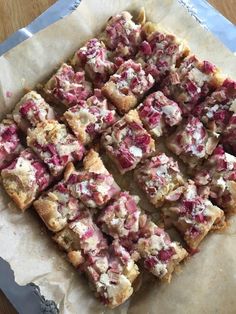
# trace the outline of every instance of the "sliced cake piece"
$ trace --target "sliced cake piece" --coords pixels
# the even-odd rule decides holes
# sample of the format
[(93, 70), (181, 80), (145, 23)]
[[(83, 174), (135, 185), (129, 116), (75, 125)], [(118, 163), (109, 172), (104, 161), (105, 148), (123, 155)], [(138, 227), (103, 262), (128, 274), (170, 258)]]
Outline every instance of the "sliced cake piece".
[(53, 176), (58, 176), (63, 171), (65, 167), (70, 161), (74, 161), (81, 160), (83, 156), (84, 152), (84, 147), (73, 135), (69, 133), (65, 125), (61, 124), (55, 120), (49, 120), (37, 124), (37, 126), (33, 129), (28, 130), (27, 142), (28, 146), (32, 148), (35, 152), (45, 163), (49, 167), (50, 171)]
[(14, 120), (22, 131), (26, 133), (28, 128), (35, 127), (37, 123), (42, 122), (46, 120), (55, 119), (55, 114), (53, 108), (47, 104), (40, 94), (34, 91), (30, 91), (22, 97), (20, 101), (13, 110), (12, 115)]
[(72, 60), (72, 64), (77, 70), (84, 69), (86, 74), (96, 87), (101, 87), (109, 78), (115, 71), (116, 67), (114, 63), (108, 60), (109, 53), (105, 46), (102, 42), (95, 38), (91, 39), (82, 47), (76, 52)]
[(223, 209), (225, 210), (234, 211), (236, 202), (236, 157), (233, 156), (225, 152), (222, 146), (218, 146), (214, 151), (212, 155), (204, 163), (201, 170), (197, 173), (195, 177), (195, 181), (200, 190), (203, 195), (210, 196), (213, 202)]
[(76, 171), (72, 166), (70, 171), (67, 172), (66, 177), (66, 183), (69, 190), (74, 197), (80, 199), (87, 207), (94, 208), (99, 208), (105, 206), (110, 199), (117, 194), (120, 190), (113, 177), (108, 171), (105, 167), (97, 152), (91, 149), (82, 162), (84, 167), (80, 170)]
[(143, 161), (140, 165), (135, 171), (135, 178), (139, 186), (145, 193), (150, 202), (156, 206), (156, 207), (160, 207), (167, 198), (168, 200), (168, 195), (184, 183), (184, 180), (179, 168), (177, 161), (163, 153), (161, 153), (147, 159)]
[(22, 211), (25, 211), (32, 203), (39, 194), (41, 192), (47, 188), (51, 180), (49, 173), (45, 164), (37, 158), (35, 154), (29, 149), (25, 149), (27, 150), (22, 151), (18, 157), (6, 168), (1, 171), (1, 177), (2, 183), (5, 189), (8, 194)]
[(169, 138), (166, 142), (167, 147), (174, 153), (182, 159), (188, 165), (190, 169), (193, 169), (211, 154), (217, 145), (219, 138), (217, 134), (213, 132), (208, 131), (204, 126), (201, 121), (197, 118), (192, 116), (185, 120)]
[(132, 60), (128, 60), (121, 65), (115, 74), (111, 76), (108, 82), (102, 87), (102, 91), (105, 96), (113, 103), (121, 114), (127, 112), (136, 106), (138, 102), (144, 95), (154, 84), (154, 80), (151, 74), (146, 74), (142, 67), (140, 63), (136, 63)]
[(50, 101), (61, 104), (65, 105), (66, 107), (70, 107), (76, 105), (80, 100), (85, 100), (92, 95), (92, 87), (91, 83), (85, 80), (85, 72), (83, 71), (75, 72), (73, 68), (65, 63), (59, 68), (59, 69), (51, 78), (44, 87), (44, 91)]
[(102, 139), (103, 146), (105, 147), (107, 153), (117, 166), (120, 172), (124, 173), (131, 170), (135, 168), (140, 161), (155, 151), (155, 145), (154, 141), (148, 132), (143, 128), (142, 123), (136, 110), (132, 110), (119, 120), (110, 128), (103, 134)]
[(182, 119), (182, 112), (180, 108), (177, 103), (165, 97), (163, 93), (158, 91), (153, 93), (146, 97), (144, 101), (137, 108), (138, 113), (141, 120), (146, 129), (155, 137), (157, 138), (165, 134), (169, 131), (171, 127), (178, 125)]
[(20, 152), (23, 148), (21, 144), (20, 143), (20, 139), (19, 130), (17, 126), (13, 120), (11, 119), (4, 119), (0, 124), (0, 170), (8, 165), (18, 156)]
[(87, 144), (91, 143), (94, 139), (117, 120), (117, 116), (113, 106), (109, 103), (105, 97), (103, 97), (100, 90), (96, 89), (94, 92), (94, 95), (87, 99), (87, 101), (82, 101), (77, 105), (70, 108), (64, 113), (64, 117), (75, 135), (83, 144)]
[(173, 70), (161, 84), (163, 93), (168, 97), (172, 99), (178, 103), (185, 114), (189, 114), (189, 113), (194, 107), (197, 104), (204, 100), (206, 96), (207, 96), (218, 87), (219, 87), (222, 82), (217, 69), (214, 65), (207, 61), (202, 61), (198, 60), (196, 56), (192, 55), (185, 58), (181, 64), (179, 68)]
[(212, 229), (218, 229), (224, 227), (224, 212), (218, 207), (213, 205), (208, 199), (203, 197), (198, 194), (196, 186), (191, 180), (188, 183), (182, 191), (182, 193), (177, 193), (175, 202), (172, 202), (167, 206), (162, 207), (162, 211), (164, 218), (165, 223), (167, 226), (174, 225), (177, 229), (182, 235), (188, 246), (192, 249), (196, 249), (200, 243)]

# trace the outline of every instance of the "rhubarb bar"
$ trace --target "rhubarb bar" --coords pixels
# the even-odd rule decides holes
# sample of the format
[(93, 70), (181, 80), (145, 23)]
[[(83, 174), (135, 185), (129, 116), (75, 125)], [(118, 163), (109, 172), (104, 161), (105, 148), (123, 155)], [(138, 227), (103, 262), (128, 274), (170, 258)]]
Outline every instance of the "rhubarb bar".
[(68, 109), (64, 114), (65, 119), (73, 132), (78, 139), (85, 145), (90, 143), (99, 135), (106, 129), (110, 126), (117, 120), (117, 116), (113, 106), (111, 106), (105, 97), (102, 96), (101, 91), (97, 89), (94, 91), (94, 95), (79, 104)]
[(103, 146), (105, 147), (107, 153), (117, 166), (120, 172), (124, 173), (131, 170), (135, 168), (140, 161), (155, 151), (155, 145), (154, 141), (148, 132), (143, 128), (142, 123), (140, 119), (136, 110), (132, 110), (119, 120), (110, 128), (103, 134), (102, 139)]
[(141, 163), (139, 167), (135, 171), (135, 178), (139, 186), (145, 193), (150, 202), (157, 207), (159, 207), (164, 203), (167, 198), (168, 201), (168, 196), (171, 197), (172, 192), (185, 182), (179, 168), (177, 161), (163, 153), (161, 153), (145, 160)]
[(167, 147), (174, 153), (182, 159), (189, 167), (191, 169), (195, 168), (199, 164), (211, 154), (217, 145), (219, 138), (217, 134), (209, 131), (205, 128), (201, 121), (197, 117), (190, 117), (180, 125), (174, 133), (170, 136), (166, 142)]
[(184, 40), (179, 39), (174, 35), (167, 32), (159, 26), (154, 24), (150, 22), (148, 22), (143, 26), (142, 30), (145, 36), (145, 40), (143, 40), (139, 47), (139, 50), (135, 58), (136, 61), (142, 64), (146, 72), (151, 74), (155, 79), (158, 82), (170, 72), (174, 68), (178, 67), (181, 62), (189, 53), (189, 49)]
[(207, 61), (200, 61), (193, 55), (190, 56), (185, 58), (181, 64), (179, 68), (173, 70), (164, 80), (161, 85), (163, 93), (168, 97), (172, 99), (178, 103), (185, 114), (189, 114), (192, 110), (194, 106), (201, 102), (222, 83), (222, 79), (219, 77), (217, 68), (214, 65)]
[(214, 151), (212, 155), (204, 163), (201, 170), (197, 173), (195, 177), (195, 181), (200, 190), (203, 195), (210, 196), (211, 200), (220, 207), (225, 210), (234, 211), (236, 202), (236, 157), (233, 156), (225, 152), (222, 146), (218, 146)]
[(0, 124), (0, 170), (8, 165), (18, 156), (20, 152), (23, 148), (20, 143), (20, 137), (19, 130), (17, 126), (13, 120), (9, 119), (4, 119)]
[(72, 67), (64, 63), (59, 69), (46, 84), (44, 87), (44, 91), (50, 101), (70, 107), (76, 105), (80, 100), (85, 100), (92, 95), (92, 87), (91, 83), (85, 80), (85, 72), (82, 70), (77, 72), (76, 73)]
[(105, 96), (113, 103), (121, 114), (127, 112), (131, 109), (135, 107), (137, 103), (144, 95), (154, 84), (154, 80), (151, 74), (146, 74), (141, 65), (131, 60), (128, 60), (121, 65), (115, 74), (111, 76), (108, 82), (102, 87), (102, 91)]
[(55, 114), (53, 108), (47, 104), (41, 95), (34, 91), (32, 91), (23, 96), (23, 97), (20, 101), (16, 106), (12, 113), (13, 118), (16, 123), (22, 131), (26, 133), (28, 129), (34, 127), (40, 122), (51, 119), (55, 119)]
[(138, 113), (141, 120), (146, 129), (155, 137), (157, 138), (161, 136), (166, 134), (172, 127), (178, 125), (182, 120), (182, 112), (180, 108), (177, 103), (169, 99), (161, 92), (157, 91), (158, 92), (153, 93), (146, 97), (144, 101), (137, 108)]
[(116, 68), (115, 64), (108, 59), (109, 55), (109, 51), (108, 51), (103, 43), (97, 39), (94, 38), (90, 40), (82, 47), (76, 52), (72, 60), (72, 65), (78, 70), (82, 68), (86, 74), (96, 87), (100, 87), (108, 80), (111, 75), (115, 72)]
[(202, 122), (208, 129), (221, 134), (225, 129), (229, 123), (231, 117), (236, 108), (235, 103), (236, 105), (236, 82), (230, 79), (226, 79), (223, 83), (217, 90), (207, 97), (205, 101), (198, 105), (193, 109), (193, 114), (199, 118)]
[(91, 149), (86, 156), (83, 161), (83, 168), (77, 171), (71, 167), (71, 170), (67, 172), (66, 177), (66, 183), (69, 190), (74, 197), (82, 201), (84, 205), (90, 208), (99, 208), (105, 206), (109, 200), (117, 194), (121, 190), (115, 182), (113, 177), (108, 171), (105, 167), (97, 152)]
[(141, 25), (134, 22), (130, 13), (125, 11), (110, 18), (108, 21), (104, 31), (101, 36), (101, 40), (104, 42), (108, 49), (109, 49), (113, 52), (113, 56), (122, 59), (127, 59), (135, 55), (137, 51), (138, 47), (141, 42)]
[(163, 215), (166, 226), (169, 226), (173, 225), (180, 232), (188, 246), (193, 250), (197, 248), (200, 243), (212, 229), (221, 229), (224, 225), (224, 212), (218, 207), (214, 205), (206, 198), (201, 196), (197, 191), (196, 185), (191, 181), (189, 181), (184, 188), (181, 193), (177, 192), (176, 201), (172, 202), (168, 205), (163, 207), (162, 210)]
[(229, 121), (229, 122), (226, 128), (223, 133), (222, 139), (221, 141), (226, 151), (234, 155), (236, 155), (236, 114), (233, 114)]
[(74, 161), (81, 160), (83, 156), (84, 152), (84, 147), (73, 135), (69, 133), (65, 125), (61, 124), (55, 120), (49, 120), (37, 124), (37, 125), (33, 130), (28, 130), (27, 142), (28, 146), (32, 148), (35, 152), (45, 163), (49, 167), (50, 171), (53, 176), (58, 176), (62, 172), (65, 167), (70, 161)]
[(27, 150), (22, 151), (18, 157), (6, 168), (1, 171), (1, 177), (2, 183), (5, 189), (8, 194), (22, 211), (24, 211), (31, 205), (34, 200), (42, 191), (46, 189), (51, 181), (51, 179), (45, 164), (39, 160), (36, 156), (30, 149), (25, 149)]

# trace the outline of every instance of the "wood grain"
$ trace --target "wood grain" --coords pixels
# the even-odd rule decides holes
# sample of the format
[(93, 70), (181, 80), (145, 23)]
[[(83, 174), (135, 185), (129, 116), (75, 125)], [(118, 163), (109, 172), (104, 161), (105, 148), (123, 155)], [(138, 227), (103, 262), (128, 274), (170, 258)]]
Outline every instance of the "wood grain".
[[(53, 0), (0, 0), (0, 42), (6, 39), (10, 35), (18, 29), (23, 27), (27, 25), (50, 6), (57, 1)], [(209, 0), (210, 5), (211, 4), (224, 15), (236, 25), (236, 0)], [(0, 291), (0, 313), (9, 314), (16, 314), (16, 312), (11, 306), (7, 300)]]

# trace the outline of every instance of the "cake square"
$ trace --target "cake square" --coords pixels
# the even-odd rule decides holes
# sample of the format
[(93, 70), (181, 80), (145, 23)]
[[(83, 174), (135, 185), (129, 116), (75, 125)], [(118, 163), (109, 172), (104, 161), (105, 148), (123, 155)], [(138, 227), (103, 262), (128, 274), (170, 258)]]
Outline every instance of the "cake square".
[(136, 61), (142, 64), (146, 72), (151, 74), (155, 79), (158, 82), (166, 76), (170, 71), (179, 66), (181, 62), (189, 53), (189, 49), (185, 41), (178, 38), (173, 34), (170, 33), (163, 29), (158, 25), (150, 22), (146, 22), (142, 28), (145, 38), (141, 43), (139, 47), (139, 50), (135, 57)]
[(163, 153), (161, 153), (147, 159), (143, 161), (140, 165), (135, 171), (135, 178), (140, 188), (144, 191), (146, 196), (155, 207), (161, 207), (167, 198), (171, 196), (172, 192), (180, 186), (184, 184), (184, 180), (179, 168), (177, 161)]
[(20, 152), (23, 148), (21, 144), (20, 143), (20, 136), (18, 127), (12, 119), (3, 119), (0, 124), (0, 170), (8, 165), (18, 156)]
[(28, 146), (32, 148), (35, 152), (48, 166), (50, 171), (53, 176), (57, 176), (61, 174), (65, 167), (70, 161), (74, 161), (81, 160), (83, 156), (84, 152), (84, 147), (73, 135), (69, 133), (65, 125), (61, 124), (55, 120), (48, 120), (37, 124), (37, 126), (33, 129), (28, 130), (27, 142)]
[(105, 96), (113, 103), (121, 114), (125, 113), (136, 106), (138, 101), (142, 98), (147, 91), (153, 86), (154, 80), (151, 74), (146, 74), (142, 67), (140, 63), (137, 63), (131, 60), (128, 60), (121, 65), (115, 74), (112, 75), (107, 83), (102, 87), (102, 91)]
[(109, 103), (105, 97), (103, 97), (100, 90), (96, 89), (94, 92), (94, 95), (87, 99), (87, 101), (82, 101), (78, 104), (68, 109), (64, 114), (65, 119), (73, 132), (80, 142), (84, 144), (84, 145), (89, 144), (117, 120), (117, 116), (113, 106)]
[(132, 110), (119, 120), (110, 128), (103, 134), (102, 139), (102, 143), (107, 153), (117, 166), (120, 172), (124, 173), (131, 170), (135, 168), (140, 161), (155, 151), (155, 145), (154, 141), (148, 132), (143, 128), (142, 123), (136, 110)]
[(73, 68), (69, 65), (64, 62), (59, 69), (49, 80), (44, 87), (44, 91), (50, 101), (70, 107), (76, 105), (80, 100), (85, 100), (92, 95), (92, 84), (85, 80), (85, 72), (81, 70), (82, 71), (75, 72)]
[(214, 229), (219, 229), (224, 227), (224, 212), (218, 207), (213, 205), (208, 199), (203, 197), (198, 194), (196, 186), (193, 182), (189, 181), (186, 185), (184, 189), (182, 189), (182, 193), (178, 191), (176, 196), (177, 200), (162, 208), (162, 211), (165, 223), (168, 226), (173, 225), (180, 232), (190, 249), (196, 249), (209, 232)]
[(223, 209), (227, 211), (235, 211), (236, 197), (236, 157), (233, 156), (225, 152), (222, 146), (218, 146), (214, 151), (212, 155), (206, 160), (202, 166), (201, 170), (197, 173), (194, 180), (198, 187), (201, 193), (206, 196), (210, 196), (211, 200), (216, 204)]
[(163, 81), (161, 85), (161, 88), (164, 94), (175, 101), (180, 105), (182, 110), (184, 114), (188, 115), (196, 105), (202, 101), (222, 83), (222, 79), (220, 77), (218, 73), (218, 69), (214, 65), (207, 61), (200, 61), (194, 54), (185, 58), (181, 64), (179, 68), (173, 70)]
[(72, 65), (78, 70), (82, 68), (86, 74), (96, 87), (100, 87), (108, 80), (111, 75), (115, 72), (116, 68), (115, 64), (109, 60), (109, 52), (105, 47), (104, 43), (95, 38), (93, 38), (86, 42), (86, 44), (77, 51), (74, 56), (72, 60)]
[(136, 52), (141, 41), (141, 25), (136, 23), (132, 20), (132, 16), (128, 11), (124, 11), (115, 16), (111, 17), (108, 21), (104, 31), (101, 35), (101, 39), (109, 49), (113, 52), (113, 56), (118, 58), (127, 59), (135, 55)]
[(182, 120), (182, 112), (180, 108), (177, 103), (167, 98), (160, 90), (156, 92), (151, 94), (145, 98), (143, 102), (137, 108), (138, 113), (141, 120), (146, 129), (150, 132), (150, 134), (157, 138), (163, 135), (166, 135), (169, 130), (174, 126), (178, 125)]
[(235, 110), (236, 98), (236, 82), (230, 79), (226, 79), (220, 87), (210, 95), (204, 101), (198, 105), (193, 109), (193, 114), (199, 118), (202, 122), (208, 129), (221, 134), (225, 129), (229, 123), (229, 121)]
[(37, 123), (42, 122), (46, 120), (55, 119), (55, 114), (53, 108), (47, 104), (40, 94), (34, 91), (30, 91), (22, 97), (19, 103), (15, 107), (12, 113), (13, 118), (16, 123), (22, 131), (26, 133), (29, 128), (36, 127)]
[(34, 200), (42, 191), (46, 189), (51, 181), (51, 178), (48, 172), (46, 165), (41, 161), (37, 157), (30, 149), (25, 149), (27, 150), (22, 151), (18, 157), (6, 168), (1, 171), (1, 180), (4, 187), (7, 193), (22, 211), (24, 211), (31, 205)]
[(115, 182), (113, 177), (108, 171), (105, 167), (97, 152), (90, 150), (83, 160), (83, 167), (81, 170), (77, 171), (72, 167), (70, 171), (67, 172), (65, 180), (68, 188), (72, 195), (83, 202), (86, 207), (90, 208), (100, 208), (106, 205), (109, 200), (117, 194), (120, 190), (119, 186)]
[(180, 125), (177, 129), (168, 139), (166, 143), (167, 147), (188, 165), (191, 170), (201, 163), (205, 159), (211, 154), (217, 145), (219, 140), (219, 136), (215, 133), (207, 130), (199, 119), (195, 117), (191, 116)]

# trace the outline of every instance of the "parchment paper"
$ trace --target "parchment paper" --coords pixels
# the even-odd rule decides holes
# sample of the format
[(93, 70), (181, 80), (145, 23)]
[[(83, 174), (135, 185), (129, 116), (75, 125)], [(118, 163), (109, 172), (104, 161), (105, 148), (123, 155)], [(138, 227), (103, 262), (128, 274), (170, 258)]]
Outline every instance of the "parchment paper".
[[(201, 251), (190, 259), (173, 278), (171, 284), (161, 284), (151, 275), (144, 276), (143, 281), (139, 289), (127, 303), (114, 310), (109, 310), (105, 308), (96, 300), (91, 292), (85, 279), (76, 273), (50, 239), (43, 225), (32, 210), (22, 214), (14, 207), (5, 193), (1, 189), (0, 194), (0, 255), (9, 262), (14, 271), (18, 283), (23, 284), (32, 281), (39, 285), (46, 297), (54, 299), (59, 305), (60, 313), (67, 314), (121, 313), (138, 314), (187, 314), (210, 313), (231, 314), (236, 313), (236, 300), (235, 296), (236, 286), (236, 218), (230, 219), (230, 227), (223, 233), (210, 234), (200, 247)], [(13, 49), (0, 58), (0, 119), (11, 110), (24, 92), (24, 88), (34, 88), (36, 84), (46, 79), (60, 63), (68, 58), (87, 39), (92, 37), (101, 30), (107, 18), (123, 10), (130, 10), (135, 14), (143, 5), (146, 10), (148, 19), (161, 24), (181, 37), (187, 39), (193, 52), (201, 58), (205, 58), (213, 62), (227, 74), (236, 79), (236, 58), (209, 33), (198, 25), (176, 1), (172, 0), (85, 0), (81, 4), (74, 13), (37, 34)]]

